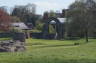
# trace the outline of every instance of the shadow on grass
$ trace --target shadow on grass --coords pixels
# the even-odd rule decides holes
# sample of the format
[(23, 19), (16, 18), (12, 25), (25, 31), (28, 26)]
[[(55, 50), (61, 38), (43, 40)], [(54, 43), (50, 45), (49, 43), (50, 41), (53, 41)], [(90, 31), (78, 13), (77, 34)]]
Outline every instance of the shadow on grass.
[[(25, 59), (14, 61), (10, 62), (12, 61), (8, 61), (7, 63), (13, 63), (11, 62), (16, 63), (96, 63), (96, 60), (94, 59), (77, 59), (79, 60), (75, 59), (65, 59), (61, 58), (63, 59), (57, 58), (27, 58), (29, 59), (25, 58), (27, 59), (23, 58)], [(2, 61), (1, 63), (3, 63)], [(6, 63), (6, 62), (5, 61), (5, 63)]]
[(34, 48), (46, 48), (57, 47), (64, 47), (62, 46), (67, 47), (76, 47), (80, 45), (69, 44), (71, 45), (44, 45), (38, 46), (34, 46)]

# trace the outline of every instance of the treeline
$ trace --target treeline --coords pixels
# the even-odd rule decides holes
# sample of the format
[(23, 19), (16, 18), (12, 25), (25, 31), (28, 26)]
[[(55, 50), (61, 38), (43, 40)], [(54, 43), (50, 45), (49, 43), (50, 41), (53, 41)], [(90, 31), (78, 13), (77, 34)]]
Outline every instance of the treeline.
[(92, 0), (87, 1), (86, 3), (80, 2), (76, 2), (70, 5), (69, 9), (66, 14), (67, 22), (66, 28), (67, 26), (66, 31), (68, 35), (68, 36), (73, 37), (82, 37), (80, 38), (86, 37), (87, 39), (86, 40), (88, 41), (88, 37), (92, 37), (96, 38), (96, 3)]
[[(42, 16), (38, 14), (36, 14), (36, 5), (35, 4), (27, 4), (27, 5), (17, 5), (13, 7), (10, 11), (9, 10), (7, 10), (8, 7), (5, 6), (2, 6), (0, 7), (0, 14), (2, 14), (2, 15), (9, 15), (11, 19), (10, 20), (8, 20), (10, 22), (12, 23), (12, 22), (24, 22), (26, 25), (28, 25), (29, 27), (33, 27), (33, 28), (36, 26), (36, 21), (41, 18)], [(5, 18), (5, 22), (7, 19)], [(9, 11), (9, 12), (8, 12)], [(3, 14), (2, 13), (3, 13)], [(5, 14), (6, 13), (6, 14)], [(7, 16), (8, 17), (8, 16)], [(1, 18), (0, 19), (1, 19)], [(0, 20), (1, 21), (1, 20)], [(4, 22), (4, 21), (3, 22)]]

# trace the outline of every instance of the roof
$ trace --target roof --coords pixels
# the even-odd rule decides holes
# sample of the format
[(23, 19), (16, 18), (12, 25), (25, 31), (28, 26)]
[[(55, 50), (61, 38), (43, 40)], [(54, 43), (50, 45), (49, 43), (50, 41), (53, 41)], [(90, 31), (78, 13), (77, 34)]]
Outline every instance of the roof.
[[(66, 18), (56, 18), (58, 19), (60, 23), (62, 23), (66, 22)], [(55, 24), (57, 23), (53, 20), (49, 23), (51, 24)]]
[(22, 22), (17, 22), (19, 23), (12, 23), (12, 26), (18, 28), (19, 29), (23, 29), (21, 30), (25, 29), (29, 29), (27, 25), (26, 24)]

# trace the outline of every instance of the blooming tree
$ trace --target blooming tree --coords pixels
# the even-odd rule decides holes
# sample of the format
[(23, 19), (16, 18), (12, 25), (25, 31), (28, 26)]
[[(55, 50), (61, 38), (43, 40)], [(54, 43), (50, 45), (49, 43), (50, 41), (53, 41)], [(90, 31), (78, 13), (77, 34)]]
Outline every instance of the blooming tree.
[(0, 30), (2, 31), (6, 31), (10, 30), (11, 18), (11, 16), (6, 12), (0, 9)]

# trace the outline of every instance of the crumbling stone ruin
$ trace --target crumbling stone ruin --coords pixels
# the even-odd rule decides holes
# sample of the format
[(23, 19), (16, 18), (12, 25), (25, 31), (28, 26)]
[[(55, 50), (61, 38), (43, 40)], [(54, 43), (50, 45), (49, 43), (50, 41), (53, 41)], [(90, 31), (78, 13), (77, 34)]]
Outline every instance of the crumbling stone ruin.
[(12, 40), (0, 41), (0, 52), (13, 52), (24, 51), (25, 49), (25, 37), (24, 33), (15, 33), (13, 39)]
[(0, 52), (13, 52), (24, 51), (25, 49), (24, 42), (16, 41), (8, 40), (6, 41), (1, 41), (0, 44)]

